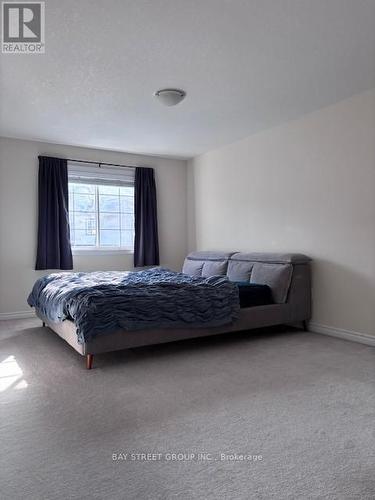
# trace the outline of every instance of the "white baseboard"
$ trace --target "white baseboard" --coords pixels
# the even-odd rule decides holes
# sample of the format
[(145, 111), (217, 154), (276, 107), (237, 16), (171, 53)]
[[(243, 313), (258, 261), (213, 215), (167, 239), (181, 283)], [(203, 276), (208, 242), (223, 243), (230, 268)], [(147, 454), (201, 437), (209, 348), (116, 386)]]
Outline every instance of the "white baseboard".
[(312, 332), (323, 334), (340, 338), (351, 341), (357, 342), (371, 346), (375, 346), (375, 337), (367, 334), (344, 329), (333, 327), (328, 326), (313, 322), (310, 322), (308, 326), (308, 330)]
[[(375, 347), (375, 335), (373, 336), (367, 334), (344, 329), (329, 326), (313, 322), (309, 322), (308, 329), (309, 331), (317, 333), (331, 336), (339, 338), (364, 344)], [(0, 320), (26, 319), (36, 317), (34, 310), (30, 309), (31, 310), (6, 313), (0, 313)]]
[(33, 309), (31, 309), (27, 311), (22, 311), (7, 313), (0, 313), (0, 320), (24, 319), (35, 317), (35, 313)]

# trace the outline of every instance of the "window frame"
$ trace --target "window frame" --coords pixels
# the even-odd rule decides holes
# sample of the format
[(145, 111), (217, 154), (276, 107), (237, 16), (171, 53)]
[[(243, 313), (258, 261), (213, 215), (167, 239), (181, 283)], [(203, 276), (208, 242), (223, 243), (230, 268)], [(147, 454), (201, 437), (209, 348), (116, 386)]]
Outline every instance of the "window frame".
[[(78, 183), (95, 186), (95, 205), (96, 227), (97, 231), (96, 238), (96, 246), (77, 246), (71, 245), (72, 254), (77, 256), (92, 255), (121, 255), (126, 254), (130, 255), (134, 254), (134, 243), (132, 247), (103, 246), (97, 245), (100, 240), (100, 231), (99, 186), (102, 185), (119, 186), (117, 187), (125, 186), (134, 188), (134, 172), (129, 172), (130, 168), (123, 172), (124, 168), (115, 168), (105, 169), (102, 167), (93, 167), (91, 166), (85, 167), (68, 164), (68, 184), (73, 183)], [(121, 215), (124, 213), (120, 211), (115, 214), (118, 214), (120, 221), (120, 227), (119, 232), (121, 238)], [(75, 212), (75, 210), (70, 210), (69, 206), (69, 212)], [(133, 218), (134, 216), (134, 208), (133, 210)]]

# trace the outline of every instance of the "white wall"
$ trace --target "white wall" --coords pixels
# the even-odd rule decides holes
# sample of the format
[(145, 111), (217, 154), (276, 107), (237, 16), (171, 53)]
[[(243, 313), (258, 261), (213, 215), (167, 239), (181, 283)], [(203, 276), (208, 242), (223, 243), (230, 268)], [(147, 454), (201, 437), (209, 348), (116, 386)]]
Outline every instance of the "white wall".
[(375, 335), (375, 89), (269, 130), (200, 156), (189, 162), (188, 176), (189, 249), (212, 249), (250, 251), (292, 251), (305, 253), (313, 258), (313, 321), (321, 325)]
[[(162, 265), (175, 269), (180, 269), (186, 252), (187, 242), (186, 198), (186, 161), (178, 160), (72, 147), (35, 142), (0, 138), (0, 315), (28, 310), (26, 298), (35, 280), (45, 272), (34, 272), (36, 249), (37, 221), (37, 185), (38, 155), (42, 154), (54, 156), (153, 167), (155, 171), (158, 195), (158, 212), (160, 255)], [(121, 270), (131, 269), (133, 265), (133, 255), (112, 255), (108, 256), (74, 256), (74, 270)]]

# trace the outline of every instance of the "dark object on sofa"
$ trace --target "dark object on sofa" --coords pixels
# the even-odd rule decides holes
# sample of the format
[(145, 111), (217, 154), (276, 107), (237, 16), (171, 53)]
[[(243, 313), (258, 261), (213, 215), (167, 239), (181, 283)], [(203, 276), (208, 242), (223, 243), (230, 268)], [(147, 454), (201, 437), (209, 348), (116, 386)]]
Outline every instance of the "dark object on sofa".
[(240, 308), (252, 307), (271, 304), (273, 303), (272, 294), (271, 288), (267, 285), (264, 285), (246, 282), (241, 281), (236, 283), (239, 289)]

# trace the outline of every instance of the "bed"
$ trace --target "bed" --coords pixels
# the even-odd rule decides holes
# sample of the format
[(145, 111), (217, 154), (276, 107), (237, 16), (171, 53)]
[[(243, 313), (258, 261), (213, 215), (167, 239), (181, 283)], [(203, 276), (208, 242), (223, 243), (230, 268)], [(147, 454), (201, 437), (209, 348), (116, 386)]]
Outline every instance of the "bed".
[(300, 254), (277, 254), (222, 252), (193, 252), (187, 256), (181, 274), (161, 268), (157, 268), (134, 272), (96, 273), (55, 273), (38, 279), (27, 301), (42, 321), (86, 358), (86, 367), (91, 370), (94, 355), (110, 351), (183, 339), (286, 323), (301, 323), (305, 325), (311, 314), (310, 258)]

